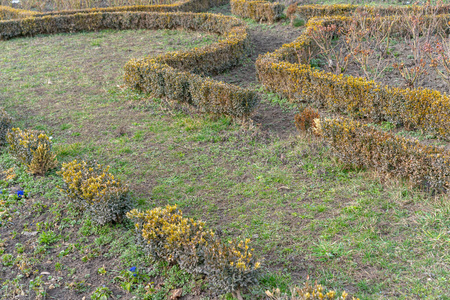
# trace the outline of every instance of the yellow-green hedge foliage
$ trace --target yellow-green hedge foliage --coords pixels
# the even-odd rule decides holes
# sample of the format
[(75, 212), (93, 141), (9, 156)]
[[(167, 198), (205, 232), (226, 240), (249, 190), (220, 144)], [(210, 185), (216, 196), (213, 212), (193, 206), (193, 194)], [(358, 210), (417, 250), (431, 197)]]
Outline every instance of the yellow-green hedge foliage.
[(253, 250), (249, 245), (249, 240), (236, 240), (224, 242), (210, 230), (206, 229), (204, 222), (183, 217), (182, 212), (178, 210), (176, 206), (168, 206), (164, 208), (157, 208), (143, 212), (134, 209), (126, 215), (135, 223), (136, 233), (144, 246), (155, 259), (161, 259), (179, 264), (182, 269), (190, 273), (206, 275), (213, 288), (222, 293), (236, 291), (256, 283), (256, 277), (260, 264), (253, 255)]
[(127, 85), (150, 94), (155, 97), (165, 97), (165, 98), (194, 106), (202, 112), (220, 115), (227, 115), (236, 118), (243, 118), (251, 114), (259, 101), (255, 92), (232, 85), (220, 82), (191, 73), (179, 71), (164, 64), (159, 63), (154, 60), (134, 60), (127, 63), (125, 68)]
[(0, 146), (1, 146), (5, 145), (6, 139), (6, 135), (10, 129), (12, 125), (12, 117), (3, 109), (5, 108), (0, 107)]
[(409, 139), (379, 130), (371, 126), (365, 125), (350, 119), (320, 119), (320, 133), (332, 148), (332, 153), (338, 157), (346, 164), (357, 166), (373, 168), (384, 174), (408, 179), (413, 185), (428, 190), (440, 192), (447, 192), (450, 187), (450, 153), (442, 148), (425, 145), (416, 140)]
[(5, 20), (25, 18), (33, 16), (36, 17), (50, 16), (65, 15), (70, 15), (82, 13), (111, 12), (201, 12), (206, 11), (211, 7), (223, 5), (227, 3), (225, 0), (187, 0), (183, 1), (178, 1), (170, 4), (148, 5), (119, 6), (113, 7), (66, 10), (61, 11), (39, 12), (17, 9), (6, 6), (0, 6), (0, 20)]
[(62, 176), (65, 184), (61, 189), (67, 196), (77, 210), (87, 212), (93, 221), (101, 225), (111, 222), (120, 222), (125, 214), (132, 208), (128, 186), (122, 183), (120, 179), (116, 178), (113, 174), (109, 173), (109, 167), (94, 163), (88, 163), (84, 161), (79, 162), (75, 159), (74, 161), (63, 164), (61, 169), (58, 173)]
[(6, 20), (24, 18), (32, 16), (38, 13), (36, 13), (36, 12), (18, 9), (16, 9), (6, 6), (1, 6), (0, 4), (0, 21), (2, 20)]
[(30, 173), (38, 175), (45, 175), (46, 172), (56, 167), (57, 163), (56, 155), (52, 151), (52, 147), (51, 138), (42, 132), (34, 130), (22, 130), (18, 128), (13, 128), (7, 133), (6, 140), (9, 145), (9, 150), (13, 156), (14, 156), (23, 164), (27, 167)]
[[(313, 4), (311, 5), (300, 5), (296, 7), (295, 11), (292, 10), (288, 17), (292, 17), (295, 13), (307, 20), (316, 17), (348, 16), (350, 16), (358, 9), (368, 13), (369, 15), (373, 16), (378, 15), (383, 16), (400, 15), (409, 11), (419, 11), (421, 10), (426, 11), (431, 9), (431, 7), (425, 6), (409, 5), (411, 6), (386, 6), (388, 7), (378, 6), (357, 5), (349, 4), (341, 4), (325, 5)], [(441, 14), (450, 12), (450, 5), (442, 5), (437, 8), (436, 13)]]
[(249, 18), (259, 22), (268, 22), (272, 23), (280, 19), (283, 13), (284, 5), (277, 2), (259, 1), (233, 0), (230, 1), (232, 14), (245, 18)]
[[(322, 286), (316, 282), (312, 285), (307, 281), (302, 288), (298, 287), (291, 288), (291, 295), (286, 294), (281, 292), (278, 288), (271, 291), (266, 291), (266, 295), (273, 300), (344, 300), (348, 298), (348, 293), (344, 291), (340, 296), (334, 291), (330, 291), (326, 292), (323, 286)], [(359, 298), (352, 297), (352, 300), (359, 300)]]
[(238, 64), (243, 56), (247, 53), (249, 45), (247, 29), (245, 23), (233, 17), (219, 15), (196, 13), (113, 12), (98, 13), (47, 16), (0, 22), (0, 39), (6, 39), (23, 36), (108, 29), (177, 29), (181, 28), (218, 34), (223, 37), (219, 42), (211, 45), (186, 51), (171, 52), (159, 56), (133, 60), (125, 65), (125, 80), (128, 86), (150, 93), (155, 96), (167, 98), (194, 105), (201, 111), (216, 114), (225, 114), (237, 118), (243, 118), (251, 114), (259, 101), (256, 92), (201, 77), (195, 74), (205, 75), (218, 73)]
[[(93, 31), (108, 29), (126, 30), (133, 29), (150, 29), (154, 30), (163, 29), (177, 29), (181, 28), (189, 30), (195, 30), (214, 33), (221, 33), (225, 34), (226, 30), (239, 25), (245, 30), (244, 24), (235, 18), (217, 15), (207, 14), (185, 13), (167, 13), (145, 12), (95, 12), (91, 13), (82, 13), (63, 15), (50, 15), (46, 16), (4, 21), (0, 22), (0, 39), (7, 39), (25, 36), (33, 36), (39, 34), (52, 34), (68, 32)], [(248, 37), (244, 35), (239, 37), (244, 40)], [(219, 26), (224, 26), (223, 30)]]
[[(308, 31), (315, 30), (321, 25), (337, 24), (344, 27), (352, 20), (347, 17), (331, 17), (320, 19), (314, 18), (309, 21), (304, 33), (294, 42), (283, 46), (274, 52), (260, 56), (256, 63), (258, 78), (267, 89), (279, 93), (293, 101), (304, 101), (356, 117), (368, 117), (375, 121), (385, 120), (404, 126), (409, 129), (420, 129), (447, 139), (450, 139), (450, 100), (448, 96), (437, 91), (428, 89), (406, 89), (384, 86), (362, 78), (335, 74), (313, 69), (306, 63), (311, 52), (317, 51), (317, 47), (308, 36)], [(450, 15), (440, 15), (437, 19), (440, 30), (444, 31), (450, 19)], [(396, 22), (393, 31), (400, 35), (405, 34), (400, 22)], [(388, 17), (395, 23), (397, 17)]]
[(56, 11), (43, 13), (38, 14), (37, 16), (54, 15), (62, 15), (82, 13), (103, 12), (200, 12), (207, 11), (209, 8), (226, 4), (226, 0), (188, 0), (184, 1), (177, 1), (170, 4), (146, 5), (120, 6), (115, 7), (97, 8), (86, 9), (72, 10)]

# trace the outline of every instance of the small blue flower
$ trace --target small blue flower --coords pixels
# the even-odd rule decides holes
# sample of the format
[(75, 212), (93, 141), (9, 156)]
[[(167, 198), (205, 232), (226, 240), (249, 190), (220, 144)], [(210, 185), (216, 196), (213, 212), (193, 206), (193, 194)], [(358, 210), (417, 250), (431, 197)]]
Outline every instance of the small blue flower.
[(17, 195), (20, 199), (21, 198), (24, 196), (24, 191), (23, 190), (19, 190), (18, 192), (17, 190)]
[(136, 267), (131, 267), (129, 270), (129, 271), (134, 272), (136, 272)]
[(136, 277), (138, 275), (135, 273), (133, 273), (133, 276)]

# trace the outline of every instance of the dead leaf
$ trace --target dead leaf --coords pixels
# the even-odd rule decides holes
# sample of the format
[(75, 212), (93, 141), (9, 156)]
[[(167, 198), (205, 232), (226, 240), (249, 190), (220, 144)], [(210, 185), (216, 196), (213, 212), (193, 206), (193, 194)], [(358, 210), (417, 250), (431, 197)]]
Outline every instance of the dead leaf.
[(181, 297), (182, 295), (182, 288), (177, 289), (173, 290), (170, 293), (170, 298), (168, 299), (172, 300), (175, 300)]

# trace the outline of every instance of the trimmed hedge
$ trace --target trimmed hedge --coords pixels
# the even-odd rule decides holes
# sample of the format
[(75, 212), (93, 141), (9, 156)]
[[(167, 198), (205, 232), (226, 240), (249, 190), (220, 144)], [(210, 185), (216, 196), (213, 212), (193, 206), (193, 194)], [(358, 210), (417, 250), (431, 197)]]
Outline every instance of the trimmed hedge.
[(413, 185), (428, 190), (440, 192), (445, 192), (449, 191), (450, 185), (450, 153), (442, 148), (424, 145), (417, 141), (398, 136), (391, 133), (384, 132), (350, 119), (321, 119), (320, 124), (320, 133), (332, 148), (332, 153), (338, 157), (343, 163), (360, 167), (368, 167), (373, 168), (384, 174), (408, 179)]
[(81, 13), (104, 12), (203, 12), (207, 10), (212, 7), (224, 5), (229, 2), (225, 0), (186, 0), (184, 1), (177, 1), (170, 4), (148, 5), (121, 6), (117, 7), (95, 8), (88, 9), (70, 10), (57, 11), (49, 12), (38, 14), (35, 16), (56, 15), (67, 15)]
[(247, 53), (249, 44), (247, 30), (245, 23), (233, 17), (209, 14), (185, 13), (124, 12), (123, 12), (99, 13), (48, 16), (6, 21), (0, 22), (0, 39), (7, 39), (24, 36), (32, 36), (38, 34), (53, 34), (57, 33), (113, 29), (123, 30), (130, 29), (176, 29), (180, 28), (218, 34), (224, 36), (219, 42), (211, 45), (186, 51), (171, 52), (155, 57), (149, 57), (128, 62), (125, 67), (125, 80), (128, 86), (151, 94), (157, 97), (163, 97), (194, 105), (201, 111), (209, 113), (229, 115), (236, 118), (244, 118), (252, 113), (258, 102), (258, 98), (256, 92), (201, 77), (195, 74), (209, 75), (221, 72), (239, 63), (243, 55)]
[[(290, 9), (288, 17), (290, 18), (297, 14), (307, 20), (317, 17), (347, 16), (351, 16), (358, 9), (368, 13), (369, 15), (373, 16), (377, 15), (384, 16), (398, 15), (408, 11), (427, 10), (422, 6), (413, 5), (407, 6), (387, 6), (389, 7), (377, 6), (357, 5), (349, 4), (318, 5), (304, 5), (296, 6), (294, 10)], [(443, 5), (435, 12), (442, 14), (450, 12), (450, 5)]]
[(33, 16), (36, 17), (51, 16), (70, 15), (82, 13), (115, 12), (200, 12), (207, 11), (209, 8), (226, 4), (227, 0), (187, 0), (183, 1), (180, 1), (169, 4), (153, 5), (145, 5), (123, 6), (116, 7), (96, 8), (72, 10), (55, 11), (45, 12), (43, 13), (32, 11), (17, 9), (5, 6), (0, 6), (0, 20), (5, 20), (25, 18)]
[(280, 19), (282, 15), (284, 9), (284, 5), (277, 2), (259, 1), (233, 0), (230, 1), (232, 14), (245, 18), (249, 18), (259, 22), (268, 22), (272, 23)]
[[(279, 93), (293, 101), (304, 101), (353, 116), (359, 118), (368, 117), (375, 121), (385, 120), (404, 126), (408, 129), (420, 129), (450, 140), (450, 98), (446, 95), (434, 90), (420, 88), (416, 89), (405, 89), (385, 86), (357, 77), (340, 75), (312, 69), (308, 62), (308, 55), (316, 51), (317, 47), (309, 37), (308, 32), (312, 30), (317, 30), (319, 25), (326, 26), (332, 24), (344, 27), (352, 20), (347, 17), (330, 17), (321, 19), (314, 18), (309, 21), (304, 33), (294, 42), (283, 46), (274, 52), (263, 55), (258, 58), (256, 65), (259, 80), (268, 90)], [(450, 15), (439, 15), (438, 20), (440, 30), (446, 30)], [(403, 35), (405, 31), (398, 21), (393, 30), (399, 35)], [(394, 23), (396, 17), (390, 17)]]
[(0, 4), (0, 21), (2, 20), (6, 20), (24, 18), (32, 16), (38, 13), (36, 13), (36, 12), (18, 9), (16, 9), (6, 6), (1, 6)]
[(356, 5), (348, 4), (337, 4), (333, 5), (307, 5), (295, 6), (294, 9), (291, 7), (286, 17), (291, 18), (296, 14), (305, 19), (306, 20), (316, 17), (321, 17), (338, 16), (336, 15), (345, 16), (349, 16), (360, 6)]
[(165, 64), (158, 63), (154, 60), (143, 60), (139, 61), (133, 60), (127, 63), (125, 71), (126, 71), (125, 80), (128, 86), (150, 94), (155, 97), (164, 97), (182, 103), (189, 104), (197, 108), (203, 112), (208, 113), (228, 115), (237, 118), (243, 118), (250, 115), (259, 101), (255, 92), (190, 73), (179, 71)]

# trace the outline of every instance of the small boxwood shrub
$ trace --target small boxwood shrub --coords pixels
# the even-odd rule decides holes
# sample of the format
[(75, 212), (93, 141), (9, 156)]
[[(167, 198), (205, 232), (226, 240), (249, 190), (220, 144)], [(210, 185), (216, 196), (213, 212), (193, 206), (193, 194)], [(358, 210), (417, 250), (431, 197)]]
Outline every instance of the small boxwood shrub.
[(0, 109), (0, 146), (4, 146), (6, 142), (6, 135), (10, 129), (12, 125), (12, 118), (1, 106)]
[(16, 157), (19, 161), (27, 167), (29, 172), (36, 175), (45, 175), (46, 172), (56, 167), (57, 163), (56, 155), (52, 151), (52, 147), (51, 138), (42, 132), (34, 130), (22, 130), (18, 128), (12, 128), (7, 134), (6, 140), (9, 145), (9, 149), (12, 155)]
[(206, 275), (209, 281), (218, 292), (235, 292), (256, 283), (256, 277), (260, 264), (253, 255), (253, 250), (249, 245), (250, 240), (234, 240), (227, 242), (223, 242), (210, 230), (206, 229), (204, 222), (183, 217), (182, 212), (178, 210), (176, 206), (168, 206), (164, 208), (159, 207), (145, 212), (141, 212), (135, 209), (128, 213), (127, 217), (133, 221), (140, 241), (154, 258), (174, 262), (189, 273)]
[[(325, 292), (324, 288), (316, 282), (312, 285), (307, 281), (305, 283), (303, 288), (297, 287), (293, 287), (291, 290), (291, 294), (290, 296), (285, 293), (281, 293), (280, 289), (275, 289), (272, 291), (266, 291), (266, 295), (271, 299), (276, 300), (343, 300), (347, 299), (348, 293), (344, 292), (339, 296), (335, 291), (331, 291)], [(352, 297), (353, 300), (359, 300), (359, 298)]]
[(130, 210), (132, 206), (128, 187), (112, 174), (108, 172), (110, 167), (94, 163), (88, 163), (84, 161), (79, 162), (75, 159), (74, 161), (63, 164), (61, 169), (58, 173), (62, 176), (65, 183), (61, 190), (65, 193), (76, 209), (87, 213), (93, 221), (100, 225), (112, 222), (120, 222), (126, 212)]

